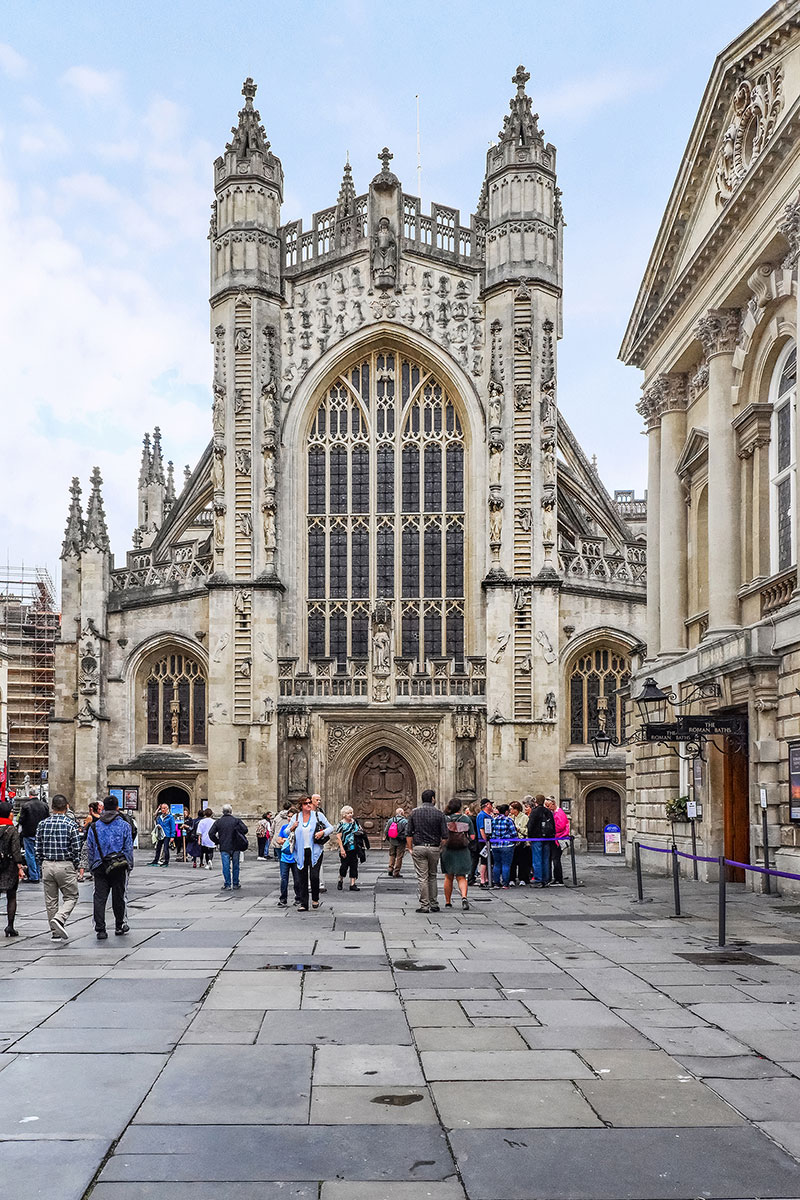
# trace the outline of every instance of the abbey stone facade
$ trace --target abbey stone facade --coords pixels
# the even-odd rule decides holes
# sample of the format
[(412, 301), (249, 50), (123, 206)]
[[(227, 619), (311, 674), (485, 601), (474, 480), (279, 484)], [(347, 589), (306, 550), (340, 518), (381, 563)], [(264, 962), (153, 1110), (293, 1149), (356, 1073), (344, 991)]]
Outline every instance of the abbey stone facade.
[(610, 497), (556, 407), (556, 350), (561, 331), (563, 217), (554, 150), (539, 130), (521, 66), (499, 140), (489, 148), (477, 211), (464, 226), (457, 210), (435, 203), (425, 216), (417, 198), (404, 192), (386, 148), (367, 192), (358, 196), (347, 164), (335, 205), (314, 215), (311, 229), (282, 220), (283, 170), (265, 135), (250, 78), (231, 141), (215, 163), (211, 230), (211, 334), (214, 350), (210, 442), (177, 495), (171, 462), (166, 469), (158, 431), (144, 443), (133, 548), (118, 567), (111, 556), (97, 470), (84, 515), (76, 479), (63, 548), (63, 615), (51, 740), (51, 787), (73, 797), (78, 810), (113, 786), (150, 821), (156, 802), (231, 803), (247, 814), (318, 789), (332, 815), (349, 799), (368, 826), (431, 785), (439, 797), (510, 799), (540, 789), (570, 799), (575, 831), (595, 841), (601, 824), (618, 815), (625, 785), (624, 758), (595, 761), (589, 743), (604, 701), (609, 732), (620, 727), (623, 688), (645, 626), (645, 503), (627, 492)]

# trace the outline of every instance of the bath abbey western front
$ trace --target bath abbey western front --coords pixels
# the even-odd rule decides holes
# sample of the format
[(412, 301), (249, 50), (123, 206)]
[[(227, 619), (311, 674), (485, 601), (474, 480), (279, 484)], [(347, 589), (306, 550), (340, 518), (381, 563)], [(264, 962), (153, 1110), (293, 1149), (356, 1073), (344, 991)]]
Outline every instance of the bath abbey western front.
[(50, 727), (50, 787), (74, 798), (78, 811), (112, 787), (146, 824), (157, 803), (232, 803), (245, 814), (318, 790), (331, 814), (349, 800), (368, 830), (432, 785), (439, 797), (511, 799), (540, 790), (568, 800), (574, 832), (590, 846), (600, 844), (604, 824), (624, 819), (625, 765), (621, 752), (597, 761), (589, 742), (601, 721), (612, 736), (620, 727), (624, 689), (645, 628), (645, 502), (627, 491), (610, 496), (557, 408), (557, 348), (561, 333), (563, 217), (554, 146), (544, 140), (520, 66), (500, 134), (489, 148), (475, 213), (463, 224), (459, 211), (434, 202), (429, 216), (396, 176), (388, 148), (377, 155), (378, 172), (360, 195), (347, 164), (333, 206), (313, 215), (310, 230), (281, 212), (284, 173), (253, 102), (257, 86), (248, 78), (231, 140), (213, 166), (210, 325), (214, 356), (209, 392), (207, 448), (178, 491), (158, 430), (144, 438), (133, 545), (121, 560), (111, 555), (97, 470), (83, 495), (75, 479), (62, 553), (62, 629), (56, 653), (56, 703)]

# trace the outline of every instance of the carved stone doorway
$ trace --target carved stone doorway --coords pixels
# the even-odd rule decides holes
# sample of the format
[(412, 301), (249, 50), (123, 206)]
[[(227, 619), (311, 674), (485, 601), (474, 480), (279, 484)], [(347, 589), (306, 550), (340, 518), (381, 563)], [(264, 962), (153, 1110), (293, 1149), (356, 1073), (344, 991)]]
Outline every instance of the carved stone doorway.
[(375, 838), (374, 845), (379, 844), (385, 824), (398, 807), (402, 806), (409, 812), (417, 803), (417, 786), (414, 774), (407, 761), (399, 754), (385, 747), (381, 747), (368, 755), (357, 768), (353, 777), (350, 802), (354, 810), (355, 816), (369, 835)]

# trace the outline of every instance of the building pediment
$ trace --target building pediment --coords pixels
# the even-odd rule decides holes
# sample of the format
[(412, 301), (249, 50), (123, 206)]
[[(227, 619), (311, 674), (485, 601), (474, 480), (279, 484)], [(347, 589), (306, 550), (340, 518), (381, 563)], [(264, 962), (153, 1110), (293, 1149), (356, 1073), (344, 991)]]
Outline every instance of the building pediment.
[(675, 469), (678, 476), (686, 482), (690, 481), (693, 475), (701, 468), (707, 464), (709, 438), (707, 430), (700, 428), (692, 428), (688, 436), (683, 450), (679, 458)]
[(623, 361), (640, 366), (648, 348), (706, 268), (717, 258), (729, 239), (740, 233), (742, 215), (754, 202), (784, 158), (800, 126), (800, 48), (794, 35), (800, 26), (800, 0), (776, 4), (718, 56), (708, 84), (680, 166), (620, 352)]

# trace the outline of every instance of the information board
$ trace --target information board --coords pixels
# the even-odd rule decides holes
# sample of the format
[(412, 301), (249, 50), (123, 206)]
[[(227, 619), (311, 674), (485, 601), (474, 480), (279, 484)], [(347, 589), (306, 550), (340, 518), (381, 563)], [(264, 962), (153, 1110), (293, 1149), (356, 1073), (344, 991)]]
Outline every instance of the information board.
[(604, 827), (604, 853), (611, 855), (620, 855), (623, 853), (620, 826), (613, 824), (609, 824)]

